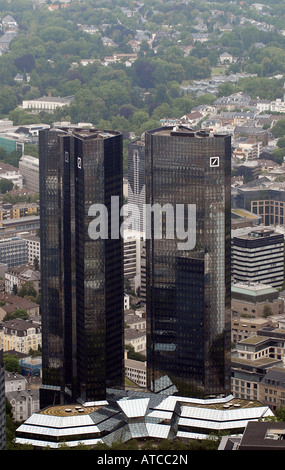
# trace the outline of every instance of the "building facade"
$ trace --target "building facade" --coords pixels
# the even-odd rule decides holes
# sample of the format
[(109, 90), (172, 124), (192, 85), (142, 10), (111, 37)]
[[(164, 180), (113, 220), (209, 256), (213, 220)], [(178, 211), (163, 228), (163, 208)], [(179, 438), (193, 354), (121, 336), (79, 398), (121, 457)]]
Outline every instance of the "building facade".
[(28, 261), (28, 251), (26, 242), (18, 237), (5, 238), (3, 237), (0, 241), (0, 259), (1, 263), (7, 264), (9, 268), (10, 267), (18, 266), (22, 264), (26, 264)]
[(277, 289), (265, 284), (259, 283), (242, 282), (240, 283), (233, 283), (231, 290), (232, 302), (232, 319), (235, 320), (240, 319), (245, 316), (255, 318), (266, 317), (270, 315), (280, 315), (284, 314), (284, 299), (279, 296), (279, 292)]
[[(165, 387), (169, 380), (181, 391), (189, 396), (205, 396), (229, 393), (230, 385), (230, 201), (231, 140), (229, 136), (215, 135), (184, 128), (164, 128), (146, 132), (146, 203), (152, 207), (156, 204), (169, 209), (175, 208), (175, 233), (173, 237), (167, 219), (167, 211), (161, 215), (162, 237), (156, 235), (155, 222), (160, 219), (155, 213), (149, 224), (146, 220), (146, 229), (151, 231), (146, 237), (147, 320), (148, 388), (157, 392)], [(177, 234), (182, 225), (188, 228), (188, 246), (185, 242), (185, 235)], [(188, 211), (190, 206), (195, 208), (196, 213), (193, 223), (193, 213)]]
[(3, 350), (0, 346), (0, 450), (5, 450), (6, 446), (6, 411), (5, 390), (5, 367), (3, 359)]
[(39, 159), (35, 157), (28, 155), (22, 155), (19, 162), (19, 171), (23, 178), (23, 185), (27, 188), (36, 193), (40, 192), (39, 191)]
[(31, 349), (36, 351), (40, 349), (42, 345), (42, 335), (41, 328), (40, 324), (32, 321), (19, 319), (4, 321), (1, 326), (0, 333), (0, 347), (3, 348), (3, 351), (15, 351), (22, 354), (29, 354)]
[(105, 399), (106, 387), (122, 385), (124, 368), (123, 321), (123, 250), (121, 237), (97, 237), (95, 217), (97, 212), (92, 213), (92, 206), (99, 204), (107, 210), (108, 220), (104, 219), (101, 224), (111, 233), (111, 198), (115, 195), (122, 204), (122, 134), (115, 132), (108, 132), (91, 129), (62, 128), (41, 131), (39, 138), (40, 171), (41, 243), (41, 308), (43, 335), (43, 385), (41, 389), (41, 408), (55, 402), (59, 403)]
[(284, 280), (284, 235), (280, 233), (276, 233), (272, 228), (263, 228), (261, 229), (255, 229), (241, 236), (233, 236), (232, 243), (232, 275), (235, 281), (242, 282), (258, 282), (263, 284), (267, 284), (273, 287), (278, 288), (282, 287)]

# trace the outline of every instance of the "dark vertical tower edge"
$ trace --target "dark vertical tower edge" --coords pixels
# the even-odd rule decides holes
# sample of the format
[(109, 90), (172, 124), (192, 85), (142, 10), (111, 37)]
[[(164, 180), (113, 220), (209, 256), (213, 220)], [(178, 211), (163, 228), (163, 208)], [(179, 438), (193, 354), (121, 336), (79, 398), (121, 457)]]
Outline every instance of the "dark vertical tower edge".
[(107, 208), (110, 222), (111, 196), (118, 196), (121, 208), (122, 198), (122, 137), (120, 133), (94, 130), (64, 129), (46, 129), (40, 133), (39, 147), (40, 155), (41, 250), (43, 357), (43, 383), (40, 393), (40, 402), (41, 408), (55, 403), (88, 402), (105, 398), (107, 386), (122, 386), (124, 374), (123, 359), (123, 254), (121, 237), (112, 241), (110, 234), (108, 239), (91, 239), (88, 233), (88, 227), (93, 218), (88, 216), (89, 207), (95, 204), (102, 204)]
[[(146, 240), (147, 268), (147, 374), (148, 387), (157, 393), (168, 388), (171, 384), (175, 385), (178, 395), (203, 397), (230, 393), (230, 302), (231, 280), (230, 257), (230, 221), (231, 213), (230, 198), (231, 142), (230, 136), (216, 136), (201, 132), (195, 132), (185, 128), (161, 128), (146, 133), (145, 151), (146, 165), (146, 203), (163, 205), (196, 204), (196, 246), (190, 250), (177, 250), (178, 237), (170, 240), (165, 237), (155, 240), (153, 229), (154, 219), (151, 224), (152, 238)], [(185, 212), (185, 226), (187, 226), (187, 213)]]

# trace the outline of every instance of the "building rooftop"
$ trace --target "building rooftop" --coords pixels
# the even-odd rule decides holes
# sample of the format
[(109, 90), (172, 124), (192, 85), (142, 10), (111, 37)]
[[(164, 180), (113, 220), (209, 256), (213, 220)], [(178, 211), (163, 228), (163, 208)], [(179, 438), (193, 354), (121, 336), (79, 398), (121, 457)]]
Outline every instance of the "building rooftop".
[(248, 282), (249, 283), (244, 282), (246, 283), (237, 283), (233, 284), (231, 288), (232, 294), (236, 294), (237, 293), (242, 294), (249, 295), (254, 297), (262, 295), (276, 293), (277, 289), (269, 285), (260, 283)]
[(166, 126), (161, 128), (155, 129), (151, 131), (148, 131), (148, 133), (152, 134), (170, 136), (186, 136), (193, 137), (201, 139), (202, 138), (224, 137), (227, 135), (225, 134), (210, 133), (209, 131), (201, 130), (194, 130), (188, 127), (185, 127), (181, 125), (177, 125), (175, 126), (169, 126), (171, 127)]
[(234, 430), (239, 433), (243, 432), (249, 421), (274, 416), (270, 408), (258, 402), (234, 399), (232, 395), (221, 398), (211, 398), (206, 400), (145, 392), (108, 389), (109, 397), (105, 401), (83, 404), (50, 407), (29, 417), (16, 431), (16, 444), (28, 444), (42, 448), (48, 446), (53, 449), (58, 448), (63, 441), (69, 446), (75, 446), (81, 443), (88, 445), (95, 445), (100, 442), (108, 445), (119, 441), (126, 442), (132, 438), (143, 439), (147, 438), (164, 439), (182, 438), (187, 439), (206, 439), (210, 434)]
[(285, 450), (285, 422), (256, 422), (250, 421), (247, 425), (239, 445), (239, 450)]
[(251, 230), (247, 233), (239, 235), (238, 237), (241, 238), (250, 240), (251, 239), (264, 238), (277, 235), (281, 235), (280, 234), (271, 229), (265, 228), (260, 228), (262, 229), (257, 229)]

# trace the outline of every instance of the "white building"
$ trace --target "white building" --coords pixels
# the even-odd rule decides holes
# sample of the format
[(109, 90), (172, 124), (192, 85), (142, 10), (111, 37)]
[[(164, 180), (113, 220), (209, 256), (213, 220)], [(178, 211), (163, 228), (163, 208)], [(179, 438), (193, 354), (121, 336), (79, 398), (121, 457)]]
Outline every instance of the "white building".
[(9, 351), (13, 350), (23, 354), (29, 354), (30, 349), (37, 350), (41, 347), (42, 343), (41, 334), (41, 327), (39, 323), (35, 323), (28, 320), (16, 319), (3, 322), (2, 327), (0, 330), (0, 347), (2, 347), (4, 351)]
[(123, 331), (125, 331), (125, 345), (129, 345), (133, 346), (135, 352), (141, 353), (144, 354), (146, 350), (146, 335), (144, 330), (137, 330), (133, 328), (127, 328)]
[(141, 387), (146, 387), (146, 362), (143, 362), (125, 358), (125, 372), (127, 377), (135, 383)]
[(35, 157), (28, 155), (24, 155), (20, 158), (19, 165), (19, 171), (23, 178), (23, 185), (28, 188), (28, 189), (37, 193), (39, 192), (39, 159)]
[(140, 286), (141, 278), (141, 247), (142, 241), (140, 238), (140, 232), (131, 231), (126, 230), (124, 233), (123, 249), (124, 255), (124, 277), (128, 279), (133, 282), (135, 291)]
[(27, 110), (31, 110), (35, 112), (45, 111), (48, 112), (53, 112), (56, 108), (65, 106), (69, 106), (72, 100), (72, 98), (68, 97), (64, 98), (58, 97), (52, 97), (48, 96), (48, 97), (45, 96), (34, 100), (23, 100), (22, 104), (22, 108)]
[(20, 174), (18, 169), (12, 167), (14, 166), (7, 164), (1, 161), (0, 166), (0, 179), (6, 179), (12, 182), (14, 186), (16, 186), (20, 189), (24, 188), (23, 187), (23, 176)]
[(234, 280), (240, 282), (257, 282), (270, 285), (276, 288), (282, 287), (284, 280), (284, 234), (275, 232), (272, 228), (263, 228), (250, 230), (246, 233), (240, 234), (238, 229), (232, 232), (232, 275)]
[(130, 306), (130, 296), (128, 294), (124, 293), (124, 310), (129, 310)]
[(9, 372), (5, 371), (5, 393), (21, 390), (25, 390), (27, 387), (27, 379), (23, 376), (17, 373), (13, 372)]
[(25, 420), (29, 418), (32, 414), (36, 413), (40, 410), (39, 399), (39, 390), (35, 389), (30, 390), (24, 390), (12, 391), (5, 394), (10, 403), (12, 408), (13, 417), (16, 422), (20, 422)]
[(40, 266), (40, 237), (33, 235), (26, 234), (22, 234), (20, 235), (21, 239), (25, 240), (27, 246), (28, 254), (28, 263), (33, 264), (36, 257), (38, 260)]

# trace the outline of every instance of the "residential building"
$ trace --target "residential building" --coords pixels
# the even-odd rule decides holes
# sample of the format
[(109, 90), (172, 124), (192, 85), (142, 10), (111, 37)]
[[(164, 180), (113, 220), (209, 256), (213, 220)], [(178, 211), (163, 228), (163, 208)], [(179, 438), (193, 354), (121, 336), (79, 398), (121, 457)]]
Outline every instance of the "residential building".
[(236, 347), (231, 356), (232, 382), (232, 393), (237, 398), (253, 400), (260, 399), (259, 390), (260, 384), (263, 379), (271, 368), (276, 367), (284, 368), (285, 336), (280, 333), (280, 330), (274, 328), (266, 327), (257, 331), (255, 336), (250, 336), (246, 339), (240, 341), (236, 343)]
[[(164, 127), (145, 133), (146, 177), (146, 202), (153, 210), (153, 218), (146, 225), (146, 271), (147, 286), (146, 305), (147, 318), (148, 388), (156, 392), (168, 386), (166, 381), (169, 376), (177, 389), (181, 387), (188, 396), (202, 396), (226, 394), (230, 386), (230, 230), (231, 136), (217, 135), (182, 127)], [(188, 226), (188, 233), (182, 235), (178, 231), (183, 220), (183, 229)], [(170, 219), (175, 210), (176, 218)], [(162, 209), (155, 212), (156, 207)]]
[(16, 288), (18, 293), (23, 286), (27, 283), (34, 288), (37, 293), (40, 293), (41, 288), (40, 283), (41, 276), (40, 275), (40, 271), (35, 271), (34, 266), (32, 265), (22, 265), (14, 267), (8, 268), (5, 274), (5, 291), (10, 294), (14, 292)]
[[(236, 149), (233, 151), (233, 155), (246, 160), (255, 160), (259, 158), (262, 150), (262, 142), (259, 141), (251, 143), (253, 142), (239, 142)], [(261, 161), (260, 164), (262, 163)]]
[(285, 367), (273, 367), (268, 370), (266, 374), (261, 381), (259, 385), (259, 398), (261, 402), (268, 406), (274, 411), (279, 408), (284, 408), (285, 404)]
[(30, 320), (14, 319), (2, 323), (0, 327), (0, 347), (2, 347), (4, 351), (15, 351), (24, 354), (28, 354), (30, 350), (38, 350), (42, 346), (41, 329), (41, 325)]
[(13, 313), (18, 309), (26, 310), (29, 316), (36, 319), (39, 319), (40, 313), (40, 305), (28, 299), (20, 297), (16, 295), (6, 293), (2, 293), (0, 297), (1, 304), (0, 309), (0, 321), (2, 321), (6, 314)]
[(25, 377), (18, 373), (14, 372), (9, 372), (5, 371), (5, 393), (12, 392), (12, 391), (25, 390), (27, 387), (27, 380)]
[[(116, 237), (110, 230), (112, 215), (112, 197), (116, 198), (119, 208), (122, 204), (122, 134), (118, 132), (76, 128), (54, 128), (40, 131), (39, 138), (41, 230), (41, 310), (43, 334), (42, 362), (43, 366), (43, 383), (40, 394), (41, 408), (53, 403), (88, 402), (105, 398), (107, 387), (122, 386), (124, 381), (123, 304), (124, 291), (123, 276), (123, 244), (118, 232)], [(107, 216), (101, 224), (99, 235), (96, 215), (99, 207)]]
[(6, 448), (6, 410), (5, 389), (5, 367), (3, 359), (3, 348), (0, 347), (0, 450), (5, 450)]
[(33, 215), (38, 215), (39, 211), (39, 207), (38, 204), (34, 203), (19, 203), (15, 204), (7, 203), (3, 204), (3, 202), (0, 206), (0, 218), (1, 222), (3, 220), (18, 219), (22, 217), (25, 217)]
[(35, 389), (31, 390), (25, 390), (11, 391), (6, 393), (6, 396), (11, 405), (13, 417), (16, 422), (20, 422), (28, 419), (32, 414), (36, 413), (40, 410), (39, 403), (39, 391)]
[(128, 326), (130, 328), (138, 331), (139, 330), (143, 330), (145, 333), (146, 329), (146, 318), (143, 316), (136, 315), (133, 311), (125, 311), (125, 315), (124, 316), (125, 322)]
[(142, 354), (146, 354), (146, 334), (145, 330), (138, 330), (134, 328), (126, 328), (124, 332), (124, 339), (125, 345), (129, 345), (133, 346), (135, 352), (141, 353)]
[(278, 288), (282, 287), (284, 280), (284, 234), (275, 232), (273, 229), (265, 227), (251, 230), (241, 235), (233, 236), (232, 241), (232, 276), (235, 281), (242, 282), (259, 282), (263, 284), (267, 284), (273, 287)]

